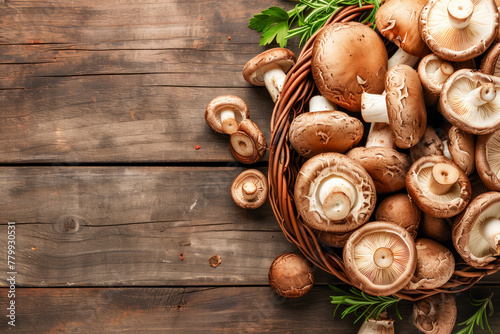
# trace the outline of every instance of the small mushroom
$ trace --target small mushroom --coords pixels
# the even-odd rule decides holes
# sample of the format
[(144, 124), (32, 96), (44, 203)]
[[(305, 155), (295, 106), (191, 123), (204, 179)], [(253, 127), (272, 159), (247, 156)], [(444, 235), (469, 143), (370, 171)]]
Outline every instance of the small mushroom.
[(277, 257), (271, 264), (268, 277), (271, 288), (278, 294), (284, 297), (291, 298), (301, 297), (312, 289), (314, 282), (314, 274), (312, 266), (303, 255), (296, 253), (284, 253)]
[(419, 230), (422, 234), (422, 235), (426, 237), (442, 243), (451, 240), (452, 228), (452, 221), (447, 218), (442, 218), (434, 217), (425, 213), (424, 212), (422, 221), (420, 225)]
[(268, 193), (268, 184), (266, 176), (263, 173), (256, 169), (251, 169), (241, 172), (233, 181), (231, 187), (231, 196), (235, 204), (245, 209), (254, 209), (263, 205), (267, 199)]
[(297, 59), (291, 50), (283, 48), (274, 48), (265, 51), (248, 61), (243, 69), (243, 76), (246, 81), (256, 86), (265, 86), (272, 98), (273, 102), (277, 101), (281, 93), (286, 76), (286, 74), (295, 63)]
[(466, 175), (471, 175), (475, 169), (475, 144), (476, 140), (475, 136), (464, 131), (456, 126), (450, 126), (448, 123), (444, 128), (444, 132), (442, 140), (444, 148), (444, 155), (454, 161)]
[(406, 186), (408, 193), (413, 201), (419, 206), (422, 211), (430, 215), (443, 218), (457, 215), (466, 207), (470, 200), (471, 192), (471, 188), (469, 180), (465, 174), (452, 160), (442, 156), (424, 156), (412, 164), (406, 177)]
[(450, 279), (454, 272), (455, 268), (455, 261), (453, 255), (449, 249), (437, 242), (426, 238), (420, 238), (415, 241), (417, 252), (417, 266), (412, 278), (406, 287), (406, 289), (412, 290), (421, 289), (437, 289), (446, 283)]
[(385, 319), (381, 318), (376, 320), (372, 318), (363, 323), (358, 332), (358, 334), (394, 334), (394, 320), (390, 319)]
[(427, 124), (427, 116), (422, 87), (416, 71), (412, 68), (406, 65), (397, 65), (390, 68), (386, 73), (385, 88), (385, 94), (380, 95), (363, 92), (362, 97), (361, 113), (364, 120), (369, 123), (377, 122), (380, 123), (388, 123), (391, 128), (396, 146), (403, 149), (409, 148), (417, 144), (423, 135)]
[(498, 63), (499, 58), (500, 54), (500, 43), (494, 43), (483, 56), (480, 66), (480, 71), (486, 74), (496, 76), (500, 76), (500, 63)]
[(380, 221), (387, 221), (392, 222), (406, 229), (406, 231), (410, 234), (412, 238), (416, 238), (420, 222), (422, 217), (422, 213), (419, 207), (415, 203), (411, 202), (407, 194), (405, 193), (397, 193), (399, 194), (394, 194), (384, 199), (378, 206), (375, 213), (375, 220)]
[(386, 0), (375, 13), (375, 21), (377, 29), (383, 36), (395, 44), (399, 47), (395, 54), (390, 57), (388, 63), (388, 68), (398, 64), (405, 64), (412, 67), (418, 62), (419, 58), (423, 57), (431, 52), (427, 45), (422, 39), (420, 35), (418, 22), (419, 18), (419, 13), (427, 2), (427, 0)]
[(294, 191), (295, 205), (305, 224), (313, 229), (323, 231), (341, 233), (353, 230), (367, 222), (374, 209), (376, 201), (375, 186), (372, 179), (363, 167), (343, 154), (335, 153), (323, 153), (310, 158), (301, 168), (296, 179)]
[(353, 232), (344, 247), (343, 258), (346, 273), (352, 285), (369, 294), (377, 296), (385, 296), (393, 294), (404, 288), (409, 282), (416, 268), (417, 261), (415, 241), (406, 230), (397, 224), (386, 222), (370, 222)]
[(238, 126), (241, 121), (249, 118), (249, 112), (246, 103), (239, 97), (231, 95), (223, 95), (215, 98), (208, 104), (205, 114), (205, 119), (207, 124), (214, 130), (219, 133), (231, 134), (237, 131)]
[(372, 178), (375, 184), (377, 193), (384, 194), (391, 193), (403, 189), (405, 185), (405, 177), (411, 163), (409, 157), (405, 154), (396, 150), (391, 130), (388, 124), (382, 123), (372, 123), (366, 143), (366, 147), (356, 147), (347, 152), (346, 155), (363, 166)]
[(362, 138), (364, 129), (362, 122), (358, 119), (350, 116), (343, 112), (324, 109), (331, 102), (322, 96), (315, 96), (310, 101), (309, 112), (301, 114), (294, 119), (290, 125), (289, 134), (289, 140), (293, 148), (302, 156), (308, 158), (320, 153), (329, 152), (334, 152), (343, 153), (352, 147), (358, 144)]
[(497, 260), (496, 256), (500, 255), (500, 192), (488, 192), (480, 195), (470, 202), (464, 213), (456, 218), (453, 225), (452, 238), (455, 247), (460, 256), (470, 265), (477, 268), (483, 267), (487, 265), (491, 262)]
[(478, 174), (483, 183), (491, 190), (500, 191), (500, 130), (487, 135), (478, 136), (475, 152), (476, 164)]
[(422, 299), (415, 302), (413, 306), (413, 312), (412, 317), (414, 325), (421, 331), (426, 334), (451, 334), (455, 325), (457, 317), (457, 309), (455, 300), (452, 293), (439, 293)]
[(496, 6), (494, 0), (483, 0), (479, 1), (465, 0), (430, 0), (423, 8), (420, 14), (419, 27), (422, 38), (433, 52), (439, 57), (445, 60), (458, 62), (474, 58), (484, 53), (494, 40), (497, 34), (498, 24), (498, 11)]
[(434, 127), (427, 125), (423, 135), (420, 141), (414, 146), (410, 148), (410, 153), (411, 161), (415, 161), (425, 156), (432, 155), (444, 155), (444, 151), (445, 149), (442, 141), (439, 135), (435, 131)]
[(434, 54), (430, 54), (422, 58), (418, 66), (418, 73), (424, 92), (425, 101), (427, 106), (435, 105), (438, 101), (442, 90), (443, 85), (450, 75), (454, 73), (455, 69), (452, 63), (443, 60)]
[(326, 26), (318, 33), (313, 45), (311, 63), (311, 70), (316, 86), (321, 94), (334, 103), (350, 111), (361, 111), (361, 93), (366, 92), (374, 94), (381, 94), (384, 89), (384, 80), (387, 67), (387, 53), (384, 43), (374, 30), (364, 24), (357, 22), (348, 22), (346, 23), (333, 23)]
[(469, 69), (464, 69), (454, 72), (444, 84), (439, 103), (439, 109), (449, 122), (468, 133), (479, 135), (491, 133), (500, 128), (500, 94), (496, 93), (500, 86), (500, 78), (479, 72), (475, 72)]
[(256, 124), (249, 119), (244, 119), (239, 125), (237, 131), (231, 134), (230, 139), (230, 148), (231, 152), (237, 161), (246, 164), (252, 164), (261, 160), (264, 156), (266, 152), (266, 144), (264, 136)]

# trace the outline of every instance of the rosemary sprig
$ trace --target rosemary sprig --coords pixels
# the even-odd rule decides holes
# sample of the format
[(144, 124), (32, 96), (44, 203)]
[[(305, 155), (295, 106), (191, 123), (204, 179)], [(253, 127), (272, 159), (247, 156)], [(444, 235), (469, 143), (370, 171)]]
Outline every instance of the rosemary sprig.
[(300, 45), (307, 41), (317, 30), (321, 28), (334, 13), (341, 8), (353, 5), (357, 5), (361, 6), (373, 3), (374, 7), (370, 13), (362, 15), (360, 21), (364, 23), (370, 22), (375, 29), (375, 13), (380, 5), (380, 0), (299, 0), (293, 9), (286, 11), (282, 8), (273, 6), (252, 17), (249, 22), (249, 28), (262, 32), (260, 45), (266, 45), (271, 43), (275, 40), (282, 47), (286, 47), (288, 39), (295, 37), (300, 37)]
[(355, 323), (362, 319), (367, 320), (371, 318), (378, 319), (381, 313), (385, 311), (390, 307), (394, 306), (398, 317), (402, 319), (397, 306), (400, 299), (394, 296), (371, 296), (355, 288), (352, 288), (347, 292), (332, 285), (329, 285), (331, 289), (335, 291), (337, 295), (331, 297), (331, 303), (337, 305), (334, 312), (334, 316), (341, 305), (346, 307), (342, 313), (341, 317), (342, 319), (349, 314), (354, 314), (358, 316), (354, 323)]
[(489, 332), (493, 334), (493, 332), (488, 322), (488, 317), (492, 315), (494, 311), (492, 302), (493, 292), (490, 296), (484, 299), (476, 300), (469, 293), (469, 298), (472, 305), (479, 308), (470, 318), (463, 322), (458, 324), (459, 326), (466, 325), (466, 327), (460, 330), (457, 334), (472, 334), (474, 328), (477, 324), (483, 331), (485, 323), (489, 331)]

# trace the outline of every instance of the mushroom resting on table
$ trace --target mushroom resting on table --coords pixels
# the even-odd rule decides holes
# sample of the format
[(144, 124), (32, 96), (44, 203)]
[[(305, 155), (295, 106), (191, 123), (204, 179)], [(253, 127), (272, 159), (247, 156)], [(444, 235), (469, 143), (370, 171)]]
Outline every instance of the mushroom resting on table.
[(244, 119), (239, 125), (237, 131), (230, 135), (230, 148), (231, 152), (237, 161), (246, 164), (252, 164), (261, 160), (264, 156), (266, 152), (266, 142), (263, 134), (255, 123), (249, 119)]
[(241, 121), (249, 118), (249, 112), (246, 103), (239, 97), (232, 95), (223, 95), (215, 98), (210, 102), (206, 109), (205, 116), (206, 123), (214, 130), (220, 133), (231, 134), (237, 131), (238, 126)]
[(455, 325), (457, 317), (457, 309), (455, 300), (452, 293), (439, 293), (419, 300), (414, 303), (412, 317), (414, 325), (421, 331), (426, 334), (451, 334)]
[(394, 334), (394, 320), (390, 319), (384, 319), (380, 318), (376, 320), (372, 318), (363, 323), (359, 330), (357, 334)]
[(239, 206), (246, 209), (254, 209), (263, 205), (267, 199), (268, 193), (268, 184), (266, 176), (263, 173), (256, 169), (250, 169), (242, 172), (233, 180), (231, 187), (231, 195), (234, 202)]
[(300, 297), (310, 291), (314, 284), (314, 274), (312, 266), (303, 255), (296, 253), (284, 253), (277, 257), (271, 264), (268, 277), (271, 288), (277, 293), (283, 297), (292, 298)]

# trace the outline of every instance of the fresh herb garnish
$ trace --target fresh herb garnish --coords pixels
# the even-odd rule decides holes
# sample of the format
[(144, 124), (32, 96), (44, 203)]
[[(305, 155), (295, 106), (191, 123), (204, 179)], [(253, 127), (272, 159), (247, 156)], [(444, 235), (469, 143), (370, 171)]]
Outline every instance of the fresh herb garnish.
[(488, 322), (488, 317), (492, 315), (494, 311), (492, 302), (493, 292), (488, 298), (477, 300), (470, 295), (469, 296), (470, 301), (472, 305), (479, 308), (470, 318), (463, 322), (458, 324), (460, 326), (465, 325), (467, 326), (455, 334), (472, 334), (475, 325), (478, 325), (483, 331), (485, 323), (489, 331), (489, 332), (493, 334), (493, 332)]
[(282, 47), (286, 47), (288, 39), (296, 36), (300, 36), (300, 45), (311, 37), (317, 30), (321, 28), (334, 13), (341, 8), (353, 5), (374, 5), (374, 7), (368, 15), (362, 15), (360, 21), (364, 23), (370, 22), (375, 29), (375, 13), (380, 5), (380, 0), (299, 0), (293, 9), (286, 11), (282, 8), (273, 6), (252, 17), (249, 22), (249, 28), (262, 32), (260, 45), (266, 45), (271, 43), (275, 40)]
[[(341, 318), (343, 319), (346, 315), (353, 313), (359, 317), (353, 322), (355, 323), (362, 319), (366, 321), (371, 318), (378, 319), (381, 313), (385, 312), (390, 306), (395, 306), (396, 313), (401, 321), (402, 318), (397, 307), (397, 305), (400, 299), (394, 296), (371, 296), (355, 288), (351, 288), (348, 292), (331, 285), (329, 285), (331, 289), (335, 291), (338, 295), (334, 296), (331, 296), (331, 303), (337, 305), (334, 312), (334, 317), (338, 308), (342, 305), (346, 307), (342, 314)], [(358, 315), (359, 311), (362, 313)]]

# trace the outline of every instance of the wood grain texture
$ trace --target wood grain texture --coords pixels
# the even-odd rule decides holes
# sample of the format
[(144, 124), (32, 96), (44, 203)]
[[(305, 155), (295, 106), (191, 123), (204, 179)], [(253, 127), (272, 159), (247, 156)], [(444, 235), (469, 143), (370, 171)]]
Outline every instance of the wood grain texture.
[[(15, 333), (71, 333), (75, 332), (96, 333), (210, 333), (328, 333), (332, 332), (346, 334), (356, 333), (361, 324), (353, 324), (355, 317), (349, 316), (343, 319), (333, 317), (334, 307), (330, 302), (331, 289), (324, 286), (315, 286), (309, 293), (298, 299), (285, 299), (273, 293), (269, 287), (173, 288), (70, 288), (17, 289), (15, 302), (18, 306)], [(401, 301), (399, 306), (403, 319), (395, 321), (395, 332), (399, 334), (415, 334), (420, 333), (414, 326), (410, 318), (413, 306), (411, 302)], [(456, 295), (458, 314), (458, 323), (469, 317), (477, 310), (468, 303), (466, 294)], [(495, 294), (493, 301), (495, 309), (500, 309), (500, 288), (496, 287), (491, 289)], [(500, 326), (500, 318), (495, 313), (490, 319), (490, 325), (496, 331)], [(488, 297), (488, 292), (474, 289), (474, 297)], [(5, 320), (0, 323), (0, 331), (6, 330), (7, 325)], [(1, 309), (6, 310), (5, 301), (0, 301)], [(455, 326), (454, 333), (463, 327)], [(0, 289), (1, 294), (6, 293), (5, 289)], [(394, 310), (390, 309), (391, 315), (395, 316)], [(474, 333), (484, 333), (475, 329)]]

